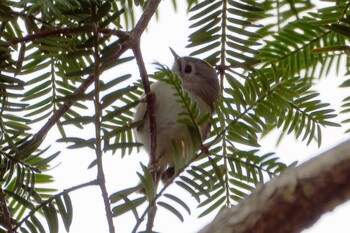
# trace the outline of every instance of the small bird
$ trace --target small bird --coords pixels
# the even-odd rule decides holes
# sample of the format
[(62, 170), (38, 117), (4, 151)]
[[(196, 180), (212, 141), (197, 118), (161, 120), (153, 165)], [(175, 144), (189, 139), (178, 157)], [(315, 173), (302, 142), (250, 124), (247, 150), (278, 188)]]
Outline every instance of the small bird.
[[(154, 106), (156, 122), (156, 157), (159, 163), (155, 167), (149, 162), (148, 168), (156, 174), (155, 187), (157, 187), (160, 179), (165, 182), (174, 176), (175, 172), (173, 143), (175, 142), (179, 155), (182, 160), (187, 161), (193, 157), (196, 151), (200, 149), (200, 144), (196, 149), (187, 126), (177, 122), (180, 113), (185, 111), (175, 96), (176, 92), (172, 85), (162, 81), (157, 81), (151, 85), (151, 92), (155, 97), (155, 101)], [(215, 69), (205, 61), (191, 57), (180, 57), (170, 48), (175, 58), (175, 62), (172, 70), (181, 80), (183, 90), (188, 92), (191, 100), (196, 102), (201, 116), (212, 113), (214, 109), (214, 104), (219, 96), (219, 83)], [(134, 121), (143, 121), (143, 124), (134, 130), (137, 142), (142, 143), (150, 157), (151, 149), (150, 130), (149, 117), (147, 111), (147, 105), (144, 101), (137, 106)], [(199, 130), (201, 135), (201, 140), (206, 139), (210, 129), (210, 122), (206, 121), (199, 126)], [(141, 193), (146, 191), (142, 188)]]

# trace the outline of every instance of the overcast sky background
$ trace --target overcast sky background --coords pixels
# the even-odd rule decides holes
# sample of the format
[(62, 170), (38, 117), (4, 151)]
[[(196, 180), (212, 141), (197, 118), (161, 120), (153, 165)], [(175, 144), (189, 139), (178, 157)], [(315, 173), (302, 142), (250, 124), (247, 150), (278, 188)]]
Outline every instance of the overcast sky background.
[[(152, 20), (150, 26), (142, 39), (142, 50), (149, 74), (154, 71), (154, 60), (171, 67), (173, 63), (173, 57), (169, 50), (169, 45), (181, 56), (187, 55), (190, 51), (185, 49), (187, 42), (188, 29), (189, 24), (185, 13), (187, 8), (178, 6), (179, 12), (175, 13), (169, 1), (162, 1), (159, 12), (160, 14), (159, 21)], [(55, 184), (64, 189), (96, 178), (96, 169), (87, 170), (88, 166), (95, 157), (94, 151), (85, 149), (73, 150), (65, 149), (66, 145), (62, 143), (52, 143), (58, 138), (59, 134), (55, 128), (47, 137), (46, 142), (63, 151), (55, 163), (59, 165), (50, 172), (57, 178)], [(276, 135), (270, 135), (261, 141), (262, 151), (267, 152), (276, 151), (277, 155), (281, 157), (282, 161), (288, 164), (297, 160), (301, 162), (313, 157), (350, 137), (343, 134), (345, 129), (335, 128), (330, 128), (323, 131), (323, 145), (318, 149), (315, 142), (307, 147), (305, 142), (295, 141), (293, 135), (286, 137), (276, 150)], [(70, 194), (73, 200), (74, 210), (73, 222), (70, 232), (108, 232), (102, 199), (98, 187), (89, 187)], [(105, 154), (104, 159), (104, 165), (110, 194), (118, 190), (133, 186), (139, 182), (135, 171), (140, 171), (140, 162), (147, 163), (147, 156), (143, 151), (121, 159), (119, 155)], [(196, 202), (185, 192), (173, 185), (173, 194), (179, 193), (193, 211), (190, 217), (184, 211), (185, 222), (181, 223), (175, 216), (162, 208), (158, 208), (154, 231), (173, 233), (178, 232), (189, 233), (196, 232), (211, 221), (214, 216), (197, 219), (198, 215), (202, 210), (196, 210)], [(350, 223), (348, 219), (350, 215), (350, 207), (349, 203), (339, 207), (334, 211), (323, 216), (319, 222), (303, 233), (323, 233), (334, 232), (335, 228), (337, 233), (348, 232), (350, 228)], [(347, 95), (346, 90), (340, 90), (336, 88), (345, 79), (340, 77), (332, 77), (322, 80), (318, 86), (322, 97), (335, 106), (339, 107), (343, 98)], [(130, 232), (135, 223), (134, 216), (130, 213), (114, 219), (117, 232)], [(132, 61), (126, 69), (133, 74), (135, 79), (139, 77), (137, 67)], [(125, 73), (125, 70), (112, 70), (107, 73), (114, 77)], [(94, 136), (94, 131), (85, 130), (84, 133)], [(60, 232), (65, 232), (63, 225), (60, 225)], [(139, 230), (145, 230), (142, 226)]]

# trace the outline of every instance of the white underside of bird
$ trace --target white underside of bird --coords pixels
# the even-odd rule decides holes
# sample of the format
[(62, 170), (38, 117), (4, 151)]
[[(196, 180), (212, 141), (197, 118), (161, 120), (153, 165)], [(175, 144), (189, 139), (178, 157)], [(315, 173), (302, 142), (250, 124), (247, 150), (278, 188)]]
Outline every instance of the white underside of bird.
[[(193, 147), (192, 139), (188, 127), (184, 124), (178, 123), (179, 114), (186, 111), (177, 100), (175, 96), (176, 90), (169, 84), (163, 81), (159, 81), (151, 85), (151, 91), (155, 96), (155, 102), (154, 107), (156, 119), (157, 140), (156, 147), (156, 156), (158, 161), (157, 168), (152, 167), (152, 164), (149, 164), (149, 168), (157, 169), (157, 172), (159, 176), (169, 167), (174, 167), (174, 149), (173, 144), (176, 143), (177, 150), (181, 158), (183, 164), (187, 163), (195, 154), (199, 148)], [(134, 119), (138, 121), (144, 120), (143, 125), (135, 130), (136, 140), (144, 144), (144, 148), (150, 156), (151, 150), (149, 119), (147, 112), (147, 104), (143, 102), (137, 107)], [(211, 112), (210, 106), (200, 98), (190, 93), (189, 94), (192, 101), (196, 101), (201, 115), (203, 115)], [(206, 122), (198, 127), (201, 135), (201, 140), (205, 138), (209, 130), (210, 126), (210, 122)]]

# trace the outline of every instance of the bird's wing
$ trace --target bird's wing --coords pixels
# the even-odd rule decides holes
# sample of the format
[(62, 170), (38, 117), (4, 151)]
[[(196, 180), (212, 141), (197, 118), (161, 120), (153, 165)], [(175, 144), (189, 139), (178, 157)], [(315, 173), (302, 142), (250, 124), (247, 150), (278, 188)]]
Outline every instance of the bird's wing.
[(139, 106), (137, 108), (134, 119), (136, 120), (134, 121), (143, 121), (143, 123), (139, 125), (136, 129), (136, 131), (141, 132), (142, 132), (144, 128), (145, 122), (148, 116), (147, 108), (147, 104), (143, 102), (140, 102)]
[[(134, 121), (143, 121), (143, 123), (135, 129), (139, 132), (142, 132), (144, 128), (145, 122), (148, 121), (148, 113), (147, 109), (146, 96), (144, 96), (141, 101), (138, 107), (137, 108), (134, 119), (136, 120)], [(157, 111), (159, 107), (159, 105), (156, 98), (156, 94), (151, 88), (151, 93), (147, 94), (149, 95), (153, 95), (154, 101), (154, 110), (156, 115), (157, 115)]]

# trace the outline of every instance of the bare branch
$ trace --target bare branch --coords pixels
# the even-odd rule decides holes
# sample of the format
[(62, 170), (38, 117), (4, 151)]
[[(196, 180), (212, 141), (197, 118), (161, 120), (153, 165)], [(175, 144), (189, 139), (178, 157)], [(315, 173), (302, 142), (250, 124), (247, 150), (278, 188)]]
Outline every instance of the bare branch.
[(283, 232), (296, 233), (312, 225), (320, 218), (323, 213), (333, 210), (337, 206), (350, 199), (350, 141), (347, 141), (323, 154), (306, 162), (298, 167), (285, 170), (282, 175), (272, 180), (266, 184), (256, 189), (251, 195), (246, 198), (237, 206), (222, 213), (210, 224), (200, 231), (202, 233), (213, 233), (217, 232), (224, 233), (243, 233), (253, 232), (258, 233), (277, 232), (275, 233)]
[(137, 23), (135, 27), (132, 31), (132, 38), (138, 39), (138, 41), (141, 37), (141, 36), (145, 30), (156, 11), (160, 2), (160, 0), (150, 0), (147, 6), (142, 15)]

